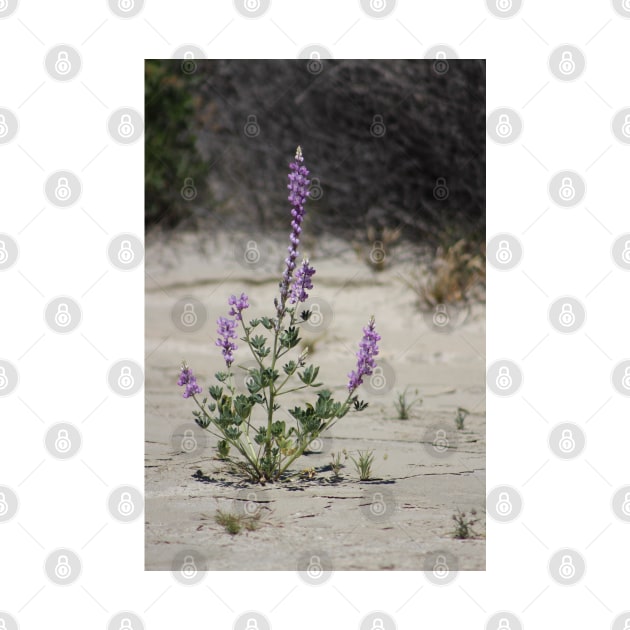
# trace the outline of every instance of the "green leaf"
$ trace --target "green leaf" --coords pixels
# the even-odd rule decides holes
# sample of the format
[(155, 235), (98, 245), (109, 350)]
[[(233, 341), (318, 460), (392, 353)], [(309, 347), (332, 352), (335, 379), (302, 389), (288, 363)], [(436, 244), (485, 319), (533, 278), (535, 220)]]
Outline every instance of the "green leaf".
[(284, 373), (290, 376), (296, 371), (297, 366), (296, 362), (292, 360), (283, 366)]
[(210, 386), (209, 389), (209, 393), (210, 395), (213, 399), (218, 401), (221, 397), (223, 392), (223, 388), (218, 386)]
[(264, 337), (260, 335), (257, 335), (250, 339), (250, 342), (252, 346), (252, 347), (258, 350), (259, 350), (264, 347), (267, 341), (268, 340)]
[(236, 413), (240, 418), (244, 420), (248, 418), (251, 412), (252, 408), (252, 404), (249, 398), (241, 394), (237, 396), (234, 400), (234, 408)]
[(225, 372), (218, 372), (215, 374), (215, 378), (220, 382), (224, 382), (228, 379), (229, 375), (229, 373)]
[(263, 387), (267, 387), (277, 380), (279, 376), (279, 372), (270, 368), (265, 368), (261, 371), (259, 371), (261, 384)]
[(317, 376), (319, 371), (319, 367), (317, 367), (310, 365), (302, 372), (297, 374), (302, 382), (307, 385), (312, 385)]
[(202, 417), (204, 418), (200, 417), (195, 418), (195, 422), (202, 428), (204, 428), (204, 429), (208, 427), (210, 423), (210, 419), (206, 416)]
[(258, 426), (258, 431), (254, 437), (254, 440), (257, 444), (262, 445), (266, 440), (266, 434), (267, 430), (265, 426), (260, 426), (259, 428)]
[(299, 343), (300, 339), (298, 336), (298, 331), (295, 326), (291, 326), (280, 334), (280, 340), (281, 346), (289, 349), (295, 347)]
[(267, 317), (261, 317), (261, 322), (263, 325), (267, 330), (271, 330), (273, 326), (273, 323), (271, 319)]
[(242, 432), (239, 430), (233, 427), (227, 427), (224, 432), (227, 438), (236, 441), (241, 436)]

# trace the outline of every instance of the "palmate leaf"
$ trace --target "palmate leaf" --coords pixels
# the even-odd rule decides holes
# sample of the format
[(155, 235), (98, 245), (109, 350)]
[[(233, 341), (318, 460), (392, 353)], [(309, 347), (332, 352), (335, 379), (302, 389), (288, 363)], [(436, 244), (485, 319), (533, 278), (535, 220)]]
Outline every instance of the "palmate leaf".
[(234, 409), (236, 413), (240, 418), (244, 420), (248, 418), (251, 412), (253, 404), (250, 398), (240, 394), (234, 400)]
[(283, 366), (284, 373), (290, 376), (294, 373), (297, 368), (297, 365), (295, 361), (292, 360)]
[(319, 372), (319, 367), (314, 366), (310, 365), (302, 372), (297, 372), (300, 379), (304, 384), (315, 387), (321, 386), (321, 383), (314, 383), (315, 379), (316, 379)]
[(280, 336), (280, 342), (281, 346), (290, 349), (296, 346), (301, 340), (298, 336), (298, 329), (294, 326), (292, 326), (282, 332)]

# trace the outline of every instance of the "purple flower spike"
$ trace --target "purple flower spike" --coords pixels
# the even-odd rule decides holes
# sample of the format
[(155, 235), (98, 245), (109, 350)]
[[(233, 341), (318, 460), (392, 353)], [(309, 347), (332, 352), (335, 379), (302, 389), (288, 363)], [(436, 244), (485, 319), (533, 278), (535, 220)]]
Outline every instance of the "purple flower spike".
[(184, 364), (182, 364), (180, 375), (178, 381), (178, 386), (185, 386), (185, 390), (183, 394), (184, 399), (196, 394), (203, 392), (201, 388), (197, 383), (196, 378), (190, 368)]
[(357, 370), (348, 374), (349, 380), (348, 389), (351, 393), (363, 383), (363, 376), (368, 376), (372, 374), (373, 368), (377, 366), (374, 357), (378, 354), (379, 350), (377, 344), (381, 337), (375, 330), (375, 322), (374, 317), (371, 317), (368, 326), (363, 328), (363, 337), (359, 345), (359, 351), (356, 353), (358, 358), (357, 366)]
[(231, 295), (228, 300), (228, 304), (232, 307), (229, 312), (229, 316), (236, 316), (236, 320), (242, 321), (242, 311), (249, 307), (248, 298), (246, 294), (242, 293), (239, 299), (235, 295)]
[(217, 321), (218, 326), (217, 333), (221, 338), (215, 342), (217, 346), (222, 348), (222, 353), (228, 367), (229, 369), (234, 360), (233, 352), (237, 349), (237, 345), (230, 340), (237, 338), (236, 329), (236, 320), (231, 320), (224, 317), (219, 317)]
[(305, 210), (304, 205), (309, 193), (310, 180), (308, 179), (309, 171), (303, 164), (304, 160), (300, 146), (296, 151), (295, 160), (290, 165), (291, 171), (288, 176), (289, 181), (288, 188), (290, 192), (288, 198), (292, 206), (291, 213), (292, 219), (291, 224), (290, 245), (287, 250), (289, 254), (285, 261), (286, 266), (280, 286), (280, 300), (277, 306), (279, 316), (282, 315), (289, 293), (289, 288), (296, 265), (300, 237)]
[(291, 289), (290, 303), (293, 304), (306, 301), (309, 297), (305, 290), (313, 290), (313, 285), (311, 279), (316, 272), (314, 268), (309, 265), (308, 259), (305, 259), (297, 270), (295, 275), (295, 279)]

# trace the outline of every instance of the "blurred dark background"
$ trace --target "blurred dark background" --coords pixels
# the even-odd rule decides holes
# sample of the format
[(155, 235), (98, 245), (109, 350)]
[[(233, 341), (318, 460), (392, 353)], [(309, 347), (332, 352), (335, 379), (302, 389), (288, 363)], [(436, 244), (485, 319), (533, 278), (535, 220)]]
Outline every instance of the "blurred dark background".
[(146, 60), (146, 232), (207, 227), (262, 229), (288, 228), (287, 170), (297, 145), (301, 144), (312, 181), (312, 199), (309, 203), (309, 231), (316, 233), (354, 234), (367, 230), (399, 229), (403, 238), (432, 245), (453, 243), (462, 238), (477, 244), (485, 240), (485, 60)]

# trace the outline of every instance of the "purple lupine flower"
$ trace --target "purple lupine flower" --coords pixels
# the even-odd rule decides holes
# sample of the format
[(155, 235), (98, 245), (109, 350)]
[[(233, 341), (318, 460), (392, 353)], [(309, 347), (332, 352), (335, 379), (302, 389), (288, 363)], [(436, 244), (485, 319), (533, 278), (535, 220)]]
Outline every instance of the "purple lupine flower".
[(178, 386), (185, 386), (185, 390), (183, 394), (184, 399), (196, 394), (203, 392), (201, 388), (197, 383), (197, 381), (192, 371), (186, 364), (182, 364), (180, 375), (178, 381)]
[(237, 349), (237, 345), (230, 340), (237, 338), (236, 329), (236, 320), (232, 320), (224, 317), (219, 317), (217, 321), (218, 326), (217, 333), (221, 338), (216, 340), (216, 346), (221, 347), (223, 356), (229, 369), (234, 360), (233, 352)]
[(309, 265), (308, 259), (304, 259), (301, 265), (296, 271), (294, 281), (291, 287), (290, 303), (294, 304), (297, 302), (304, 302), (309, 297), (305, 290), (313, 290), (313, 285), (311, 279), (316, 272), (314, 268)]
[(357, 366), (357, 370), (348, 374), (349, 380), (348, 389), (351, 393), (363, 383), (363, 376), (368, 376), (372, 374), (373, 369), (376, 365), (374, 358), (378, 354), (379, 350), (377, 344), (381, 337), (375, 330), (375, 321), (373, 316), (372, 316), (367, 327), (363, 328), (363, 337), (359, 345), (359, 350), (356, 354), (358, 358)]
[(231, 295), (228, 300), (228, 304), (232, 307), (229, 312), (229, 316), (236, 316), (236, 320), (242, 321), (242, 311), (249, 307), (248, 298), (246, 294), (242, 293), (239, 299), (235, 295)]
[(310, 179), (308, 179), (309, 171), (303, 164), (304, 160), (301, 149), (298, 145), (295, 156), (295, 160), (290, 165), (291, 171), (288, 176), (289, 181), (288, 188), (290, 192), (288, 198), (292, 206), (291, 213), (292, 218), (291, 225), (290, 244), (288, 248), (289, 255), (285, 260), (286, 266), (280, 286), (280, 300), (277, 306), (279, 317), (282, 313), (289, 294), (289, 288), (296, 265), (300, 236), (302, 229), (301, 225), (303, 220), (305, 211), (304, 204), (309, 194)]

